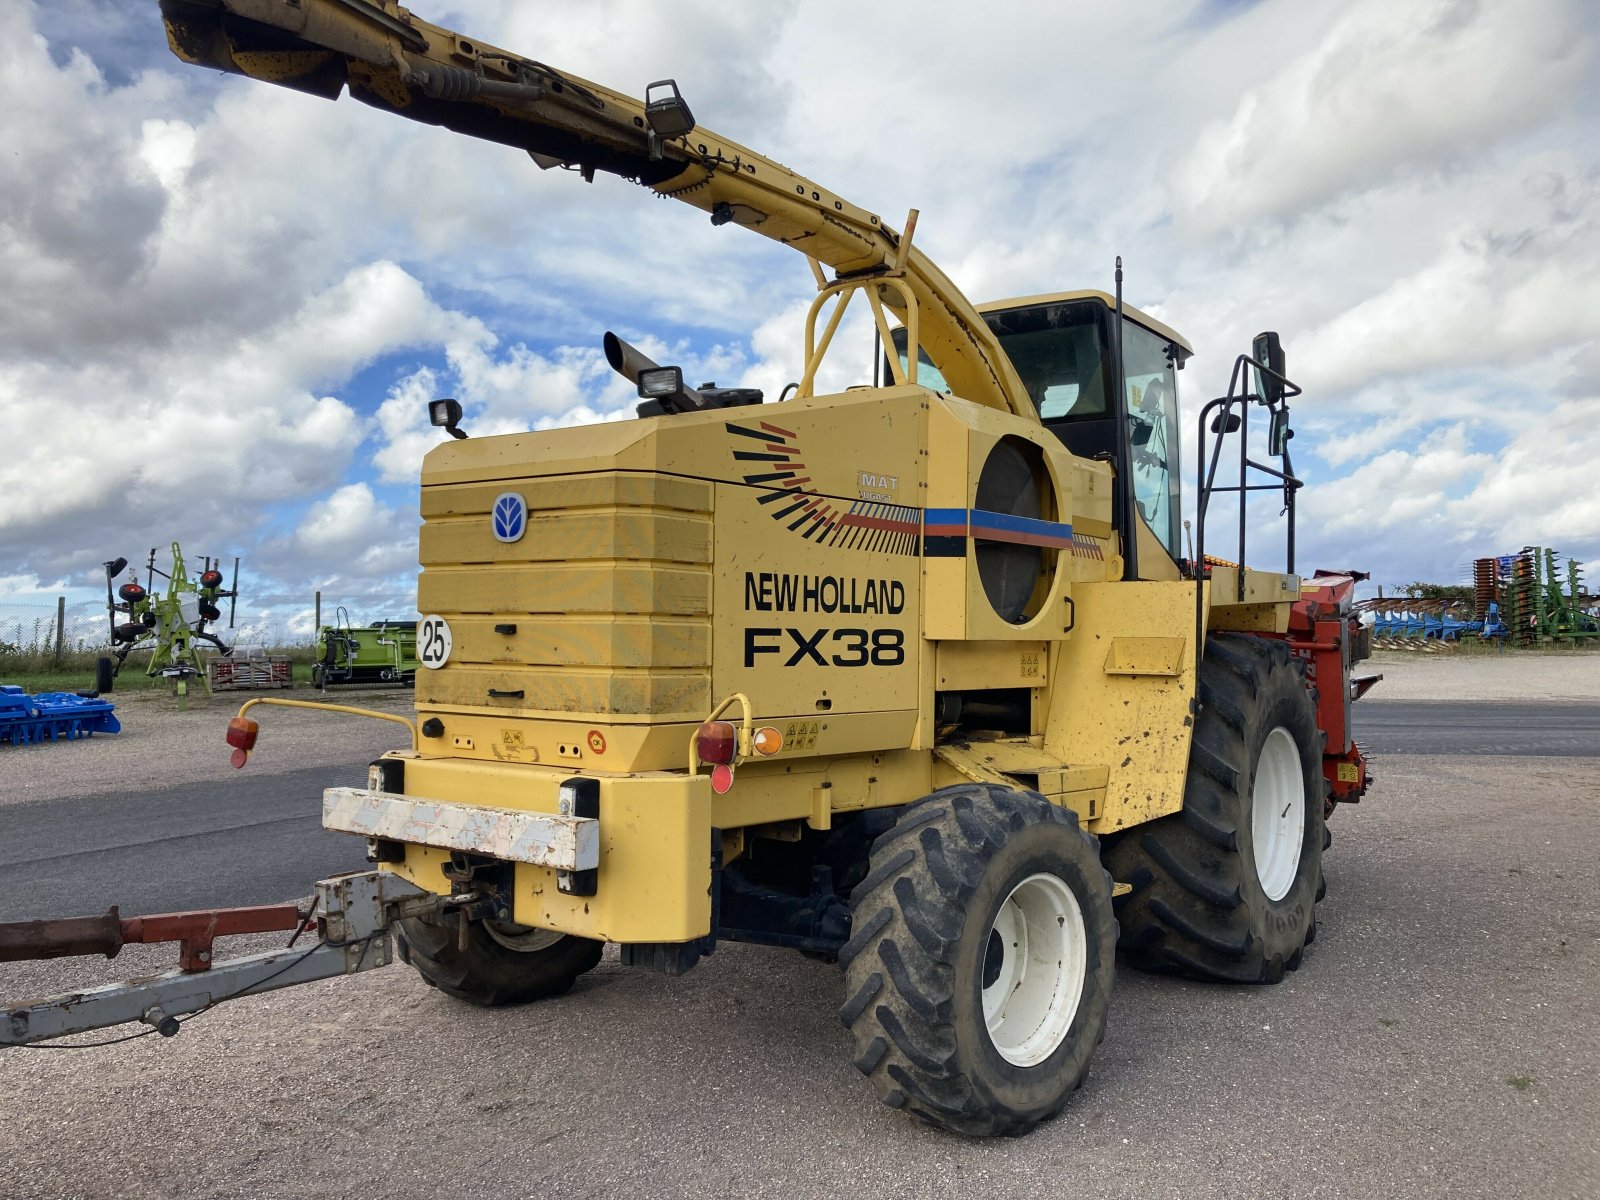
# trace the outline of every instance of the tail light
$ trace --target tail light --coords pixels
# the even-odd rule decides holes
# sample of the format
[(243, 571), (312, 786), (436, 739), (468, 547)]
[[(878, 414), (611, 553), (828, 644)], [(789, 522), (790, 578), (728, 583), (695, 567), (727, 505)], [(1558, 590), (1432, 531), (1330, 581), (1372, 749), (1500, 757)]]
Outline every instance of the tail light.
[(777, 754), (782, 748), (784, 741), (782, 734), (778, 729), (768, 726), (756, 730), (752, 738), (752, 744), (756, 753), (765, 757)]
[(242, 768), (248, 760), (249, 754), (256, 744), (258, 733), (258, 725), (256, 721), (241, 717), (235, 717), (229, 720), (226, 736), (227, 743), (234, 748), (231, 758), (232, 765), (236, 768)]
[(735, 761), (737, 749), (737, 735), (735, 727), (731, 722), (719, 721), (707, 721), (697, 731), (695, 739), (697, 757), (701, 762), (714, 765), (730, 765)]

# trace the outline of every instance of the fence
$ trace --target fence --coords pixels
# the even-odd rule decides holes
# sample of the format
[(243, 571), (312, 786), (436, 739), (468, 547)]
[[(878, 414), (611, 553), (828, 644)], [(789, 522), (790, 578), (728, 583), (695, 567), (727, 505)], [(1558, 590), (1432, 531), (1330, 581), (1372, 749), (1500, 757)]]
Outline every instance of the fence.
[[(224, 620), (208, 627), (230, 645), (253, 645), (281, 649), (309, 649), (315, 642), (320, 618), (323, 625), (346, 621), (356, 627), (380, 620), (416, 620), (415, 595), (409, 592), (346, 596), (315, 594), (309, 597), (270, 596), (249, 606), (236, 607), (232, 629), (227, 624), (228, 607), (223, 603)], [(0, 597), (0, 666), (39, 671), (68, 659), (109, 653), (109, 625), (104, 601), (67, 602), (63, 596), (56, 603), (10, 602)]]

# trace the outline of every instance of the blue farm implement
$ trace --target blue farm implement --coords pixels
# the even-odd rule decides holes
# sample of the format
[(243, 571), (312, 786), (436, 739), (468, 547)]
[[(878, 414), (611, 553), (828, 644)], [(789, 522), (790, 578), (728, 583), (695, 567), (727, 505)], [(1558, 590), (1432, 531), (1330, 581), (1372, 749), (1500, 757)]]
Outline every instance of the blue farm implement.
[(16, 685), (0, 685), (0, 744), (26, 745), (86, 738), (96, 733), (118, 733), (121, 727), (111, 702), (67, 693), (44, 693), (29, 695)]
[(1431, 598), (1376, 598), (1360, 602), (1356, 608), (1371, 615), (1374, 645), (1379, 648), (1437, 652), (1451, 650), (1462, 638), (1489, 638), (1503, 635), (1504, 627), (1496, 620), (1464, 619), (1457, 602)]

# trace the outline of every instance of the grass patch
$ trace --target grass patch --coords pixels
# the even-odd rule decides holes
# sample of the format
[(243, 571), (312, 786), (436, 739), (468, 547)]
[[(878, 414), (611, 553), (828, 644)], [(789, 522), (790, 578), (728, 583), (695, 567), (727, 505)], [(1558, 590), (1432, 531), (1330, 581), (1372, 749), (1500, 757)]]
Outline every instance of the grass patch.
[(1534, 1081), (1534, 1078), (1530, 1076), (1513, 1076), (1507, 1078), (1506, 1082), (1518, 1091), (1526, 1091)]
[[(50, 651), (8, 653), (9, 646), (0, 646), (0, 684), (19, 685), (28, 693), (69, 692), (94, 689), (98, 650), (64, 652), (60, 667), (52, 667)], [(171, 690), (172, 682), (163, 676), (147, 676), (148, 651), (136, 651), (125, 663), (116, 678), (113, 694)], [(291, 656), (291, 675), (296, 684), (310, 684), (313, 650), (303, 647), (272, 649), (271, 654)]]

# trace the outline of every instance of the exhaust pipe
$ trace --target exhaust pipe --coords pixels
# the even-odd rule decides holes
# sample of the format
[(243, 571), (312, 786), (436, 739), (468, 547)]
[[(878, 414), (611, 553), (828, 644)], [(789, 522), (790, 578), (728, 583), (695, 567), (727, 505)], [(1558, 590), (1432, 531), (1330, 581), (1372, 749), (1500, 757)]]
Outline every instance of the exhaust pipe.
[[(641, 372), (659, 370), (662, 366), (608, 330), (603, 337), (603, 347), (608, 364), (621, 375), (637, 386)], [(646, 397), (641, 393), (642, 398), (657, 400), (667, 412), (707, 409), (710, 405), (708, 399), (698, 390), (682, 385), (675, 394), (657, 397)]]

